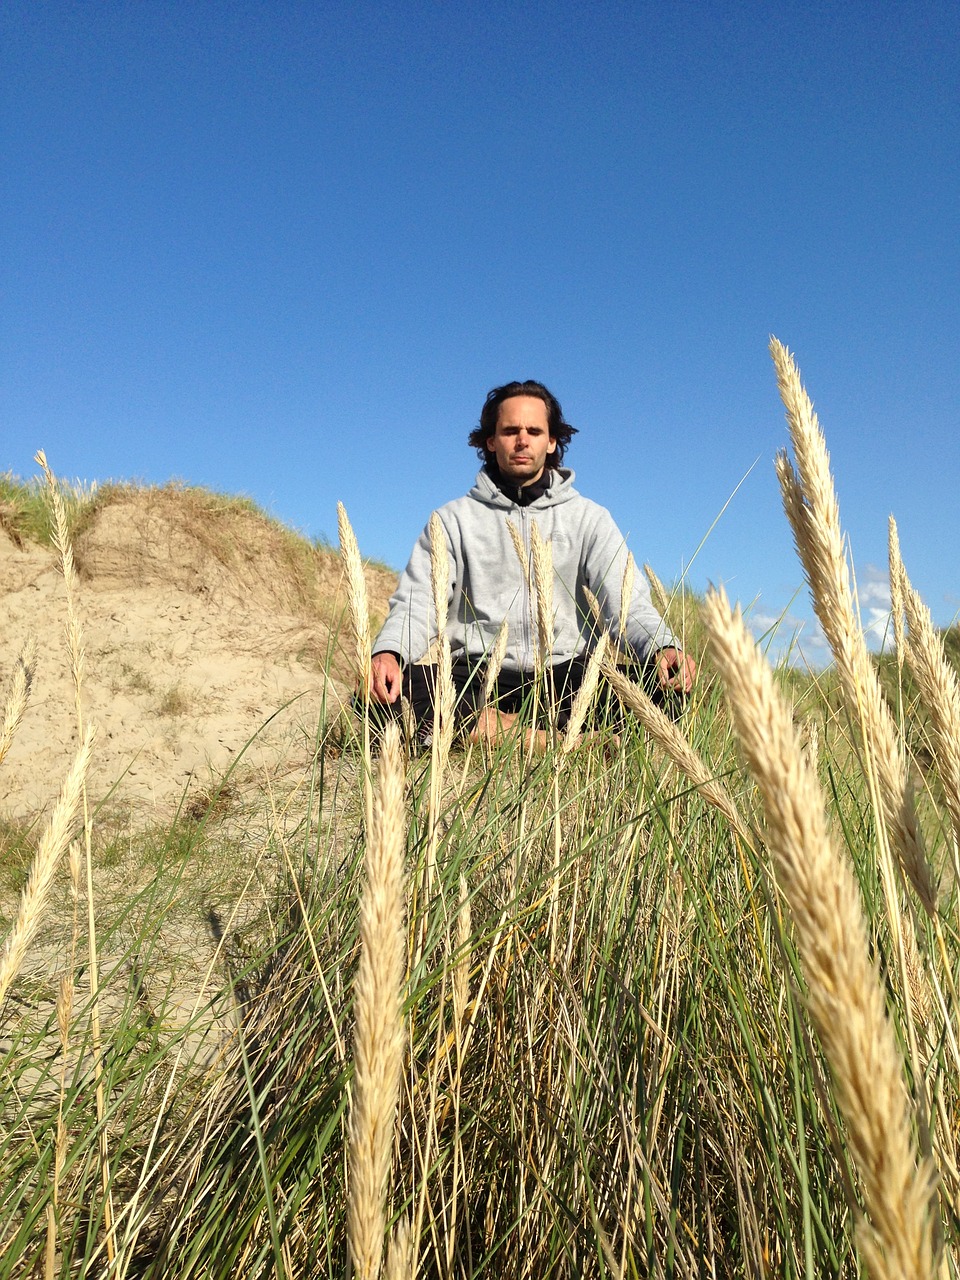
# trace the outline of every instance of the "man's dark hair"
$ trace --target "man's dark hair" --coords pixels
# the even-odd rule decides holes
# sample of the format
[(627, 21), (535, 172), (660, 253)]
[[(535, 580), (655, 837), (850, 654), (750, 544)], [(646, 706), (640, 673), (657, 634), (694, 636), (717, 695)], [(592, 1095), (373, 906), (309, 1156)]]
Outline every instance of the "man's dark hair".
[(565, 450), (577, 430), (564, 420), (559, 400), (541, 383), (533, 380), (522, 381), (514, 381), (492, 389), (488, 394), (481, 413), (479, 425), (469, 434), (468, 443), (475, 448), (480, 458), (487, 462), (492, 455), (487, 451), (486, 440), (495, 433), (500, 405), (508, 399), (519, 396), (526, 396), (540, 399), (547, 408), (549, 434), (556, 442), (554, 453), (546, 455), (545, 468), (556, 468), (561, 465)]

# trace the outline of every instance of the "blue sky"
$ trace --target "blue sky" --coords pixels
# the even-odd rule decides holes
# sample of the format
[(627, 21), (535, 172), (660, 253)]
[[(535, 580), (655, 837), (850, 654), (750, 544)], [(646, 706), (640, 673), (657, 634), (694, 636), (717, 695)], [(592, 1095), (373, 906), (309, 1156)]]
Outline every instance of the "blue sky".
[[(788, 611), (787, 629), (811, 616), (772, 467), (787, 436), (766, 341), (774, 333), (795, 352), (829, 442), (865, 610), (884, 610), (887, 514), (896, 515), (908, 571), (942, 625), (960, 611), (958, 502), (960, 387), (960, 7), (953, 3), (652, 3), (550, 4), (56, 3), (8, 1), (0, 17), (3, 178), (0, 232), (0, 469), (30, 476), (38, 446), (66, 478), (181, 480), (248, 495), (307, 534), (335, 535), (337, 499), (345, 502), (364, 552), (400, 567), (431, 509), (468, 488), (478, 464), (465, 442), (489, 387), (518, 376), (547, 381), (580, 431), (568, 455), (582, 490), (611, 509), (636, 554), (666, 579), (724, 583), (762, 621)], [(817, 658), (816, 638), (808, 621), (802, 643)]]

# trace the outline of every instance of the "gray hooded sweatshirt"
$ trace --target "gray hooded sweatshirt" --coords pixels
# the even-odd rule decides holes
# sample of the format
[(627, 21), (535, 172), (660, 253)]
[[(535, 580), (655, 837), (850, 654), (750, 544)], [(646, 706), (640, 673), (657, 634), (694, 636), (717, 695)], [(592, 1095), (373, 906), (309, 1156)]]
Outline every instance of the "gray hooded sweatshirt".
[[(555, 623), (552, 662), (567, 661), (591, 649), (598, 633), (584, 588), (595, 594), (611, 637), (639, 662), (646, 662), (657, 649), (678, 644), (652, 604), (643, 573), (636, 571), (624, 634), (620, 636), (621, 591), (627, 559), (626, 542), (607, 510), (576, 492), (571, 469), (550, 470), (548, 490), (525, 507), (513, 502), (483, 470), (468, 494), (441, 507), (437, 513), (446, 534), (450, 563), (448, 631), (453, 658), (479, 659), (491, 649), (504, 618), (508, 624), (508, 645), (503, 665), (509, 670), (533, 670), (537, 648), (536, 605), (508, 528), (508, 520), (518, 529), (529, 561), (532, 527), (535, 521), (542, 539), (552, 544)], [(405, 662), (421, 660), (437, 636), (431, 585), (429, 524), (420, 536), (390, 602), (389, 615), (373, 646), (373, 652), (394, 651)]]

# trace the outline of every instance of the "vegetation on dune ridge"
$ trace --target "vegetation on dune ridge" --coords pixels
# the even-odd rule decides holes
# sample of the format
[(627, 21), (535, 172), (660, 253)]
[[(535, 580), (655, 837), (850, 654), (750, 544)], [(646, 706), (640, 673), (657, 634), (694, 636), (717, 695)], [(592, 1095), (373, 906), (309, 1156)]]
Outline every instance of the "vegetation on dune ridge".
[[(329, 552), (336, 550), (324, 537), (310, 539), (269, 514), (247, 495), (229, 495), (177, 480), (159, 486), (127, 481), (89, 482), (78, 481), (71, 483), (59, 482), (66, 530), (72, 540), (77, 538), (104, 509), (114, 503), (144, 498), (168, 498), (181, 510), (198, 518), (252, 517), (265, 526), (283, 533), (308, 547)], [(0, 524), (14, 539), (52, 546), (55, 538), (54, 519), (43, 479), (23, 479), (10, 472), (0, 473)]]
[[(453, 743), (444, 695), (430, 753), (405, 757), (396, 738), (378, 745), (365, 718), (350, 730), (321, 715), (313, 767), (284, 794), (265, 794), (256, 813), (236, 810), (229, 786), (153, 835), (152, 861), (111, 900), (96, 900), (97, 826), (71, 798), (38, 839), (36, 860), (63, 864), (29, 876), (0, 966), (5, 1084), (0, 1132), (0, 1275), (144, 1277), (622, 1277), (939, 1277), (959, 1274), (960, 1216), (957, 839), (960, 834), (960, 697), (957, 681), (891, 542), (900, 663), (875, 665), (856, 627), (823, 438), (788, 352), (772, 347), (796, 457), (777, 462), (784, 503), (836, 667), (812, 679), (770, 669), (722, 595), (699, 603), (650, 581), (702, 673), (681, 719), (669, 720), (626, 680), (616, 686), (633, 713), (577, 743), (556, 730), (540, 755), (519, 735), (494, 747)], [(356, 662), (366, 663), (371, 630), (360, 553), (341, 513)], [(176, 938), (194, 867), (230, 867), (234, 884), (201, 892), (206, 940)], [(36, 962), (17, 931), (41, 920), (60, 940)], [(28, 694), (12, 691), (5, 726), (30, 711)], [(82, 590), (71, 605), (74, 643), (81, 641)], [(436, 557), (439, 611), (445, 565)]]
[[(89, 484), (58, 485), (63, 524), (81, 578), (99, 579), (132, 590), (146, 584), (180, 587), (192, 591), (222, 591), (245, 602), (335, 625), (341, 608), (337, 590), (342, 573), (335, 549), (323, 538), (310, 539), (266, 513), (249, 497), (226, 495), (176, 481), (157, 487), (123, 482)], [(54, 548), (56, 535), (53, 516), (43, 480), (24, 481), (7, 473), (0, 477), (0, 528), (21, 548), (31, 543)], [(395, 572), (378, 561), (365, 561), (373, 607), (373, 624), (378, 624), (395, 581)]]

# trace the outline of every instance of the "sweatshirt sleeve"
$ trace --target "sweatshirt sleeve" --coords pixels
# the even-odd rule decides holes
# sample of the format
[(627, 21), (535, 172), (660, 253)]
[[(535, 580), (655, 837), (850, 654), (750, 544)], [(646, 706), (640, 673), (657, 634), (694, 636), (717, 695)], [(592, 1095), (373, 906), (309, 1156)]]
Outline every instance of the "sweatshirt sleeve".
[(372, 653), (391, 651), (398, 654), (404, 663), (418, 660), (425, 654), (436, 636), (436, 625), (432, 590), (429, 522), (418, 538), (406, 567), (401, 575), (396, 589), (390, 600), (388, 616), (372, 647)]
[(661, 648), (680, 645), (653, 605), (645, 576), (640, 568), (636, 568), (630, 600), (625, 622), (625, 633), (621, 636), (619, 624), (623, 584), (628, 552), (625, 539), (611, 516), (604, 508), (596, 506), (595, 521), (584, 549), (584, 574), (587, 584), (596, 597), (611, 635), (641, 663), (645, 663)]

